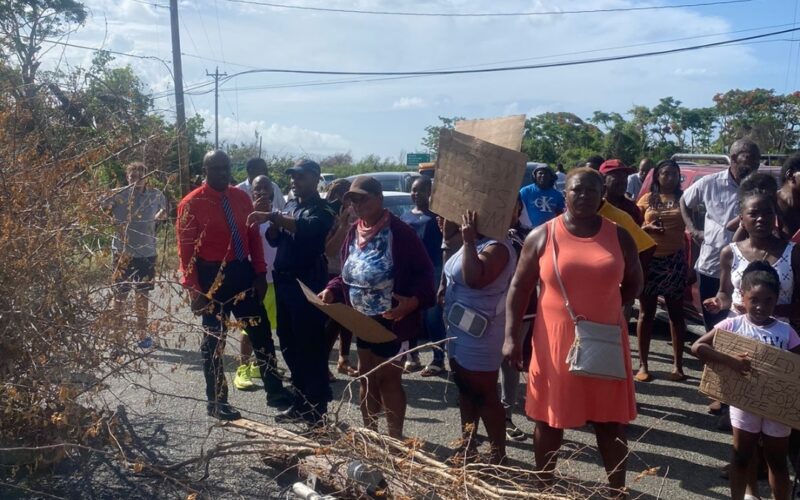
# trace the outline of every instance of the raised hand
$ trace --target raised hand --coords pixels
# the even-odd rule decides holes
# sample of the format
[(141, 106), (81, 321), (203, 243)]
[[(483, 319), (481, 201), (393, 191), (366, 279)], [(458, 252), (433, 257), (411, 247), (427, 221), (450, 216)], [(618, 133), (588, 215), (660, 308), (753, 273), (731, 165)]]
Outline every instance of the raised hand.
[(464, 214), (462, 216), (462, 220), (461, 231), (464, 244), (474, 245), (477, 238), (477, 213), (469, 210)]

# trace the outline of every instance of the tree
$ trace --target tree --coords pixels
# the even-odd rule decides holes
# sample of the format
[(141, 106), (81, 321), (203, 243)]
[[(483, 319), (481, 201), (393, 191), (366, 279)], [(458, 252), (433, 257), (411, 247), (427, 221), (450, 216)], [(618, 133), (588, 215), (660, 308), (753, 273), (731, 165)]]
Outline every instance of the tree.
[(577, 116), (571, 113), (560, 112), (562, 113), (546, 113), (532, 117), (526, 120), (522, 147), (522, 151), (527, 154), (530, 160), (549, 163), (554, 163), (558, 161), (562, 153), (570, 149), (580, 148), (597, 152), (601, 149), (602, 133), (596, 126), (585, 122)]
[(796, 148), (799, 138), (797, 124), (800, 120), (796, 94), (776, 95), (775, 90), (758, 88), (751, 90), (731, 90), (723, 94), (716, 94), (713, 99), (719, 119), (720, 131), (718, 142), (720, 147), (728, 146), (738, 138), (746, 136), (756, 141), (764, 152), (787, 152)]
[(676, 139), (678, 148), (682, 149), (685, 141), (683, 130), (680, 123), (681, 101), (676, 100), (672, 97), (660, 98), (659, 104), (654, 107), (651, 111), (650, 116), (651, 131), (659, 138), (659, 143), (664, 144), (670, 142), (669, 137), (672, 136)]
[(434, 160), (438, 152), (439, 138), (440, 131), (442, 128), (454, 130), (456, 122), (466, 119), (462, 117), (453, 117), (449, 118), (440, 116), (437, 118), (441, 121), (441, 125), (433, 125), (425, 127), (425, 135), (420, 143), (425, 147), (427, 151), (431, 153)]
[(319, 163), (321, 168), (324, 170), (330, 169), (339, 166), (349, 166), (353, 164), (353, 159), (351, 153), (339, 153), (325, 157)]
[(87, 17), (87, 10), (83, 4), (74, 0), (6, 0), (0, 3), (0, 57), (7, 62), (15, 62), (18, 70), (19, 84), (14, 90), (17, 99), (29, 101), (35, 97), (39, 90), (36, 77), (40, 62), (42, 43), (60, 38), (83, 24)]
[(606, 132), (622, 125), (626, 122), (620, 114), (615, 112), (609, 113), (598, 111), (594, 111), (593, 116), (588, 121), (597, 125), (602, 125), (605, 129)]
[(707, 108), (683, 108), (681, 112), (681, 121), (685, 130), (689, 132), (690, 143), (689, 152), (694, 153), (711, 151), (712, 145), (712, 137), (714, 132), (717, 115), (715, 109), (709, 107)]

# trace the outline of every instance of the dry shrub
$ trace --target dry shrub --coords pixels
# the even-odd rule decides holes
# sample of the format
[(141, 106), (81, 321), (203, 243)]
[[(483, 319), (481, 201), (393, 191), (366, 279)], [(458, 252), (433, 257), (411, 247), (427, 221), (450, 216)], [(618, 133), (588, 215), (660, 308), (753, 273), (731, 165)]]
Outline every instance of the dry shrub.
[(107, 162), (122, 160), (141, 142), (115, 130), (99, 135), (95, 131), (61, 125), (54, 119), (47, 128), (33, 127), (23, 109), (0, 107), (0, 255), (4, 256), (0, 270), (0, 439), (0, 450), (11, 448), (49, 448), (31, 458), (35, 461), (59, 459), (70, 447), (51, 448), (59, 444), (82, 445), (97, 436), (99, 415), (88, 409), (92, 392), (101, 388), (100, 381), (127, 365), (119, 355), (130, 342), (124, 335), (109, 330), (108, 286), (111, 276), (99, 266), (100, 249), (108, 246), (112, 229), (109, 217), (101, 211), (98, 202), (106, 190), (98, 178), (99, 167)]

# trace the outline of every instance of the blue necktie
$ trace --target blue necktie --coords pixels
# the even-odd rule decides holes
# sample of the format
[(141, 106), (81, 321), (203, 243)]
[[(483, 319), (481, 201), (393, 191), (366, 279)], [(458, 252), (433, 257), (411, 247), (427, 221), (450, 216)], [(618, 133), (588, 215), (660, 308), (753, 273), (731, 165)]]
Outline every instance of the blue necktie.
[(222, 195), (222, 204), (226, 219), (230, 229), (235, 251), (236, 259), (242, 261), (247, 260), (247, 254), (235, 220), (234, 215), (227, 196)]

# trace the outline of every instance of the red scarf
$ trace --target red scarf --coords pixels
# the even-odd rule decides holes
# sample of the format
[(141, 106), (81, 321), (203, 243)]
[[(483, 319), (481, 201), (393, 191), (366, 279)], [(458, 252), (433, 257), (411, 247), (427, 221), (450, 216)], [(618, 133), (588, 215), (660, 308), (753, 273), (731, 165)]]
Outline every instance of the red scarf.
[(381, 217), (372, 227), (366, 227), (363, 219), (359, 219), (356, 226), (358, 248), (359, 247), (362, 251), (374, 237), (377, 234), (389, 225), (390, 221), (390, 212), (385, 208)]

